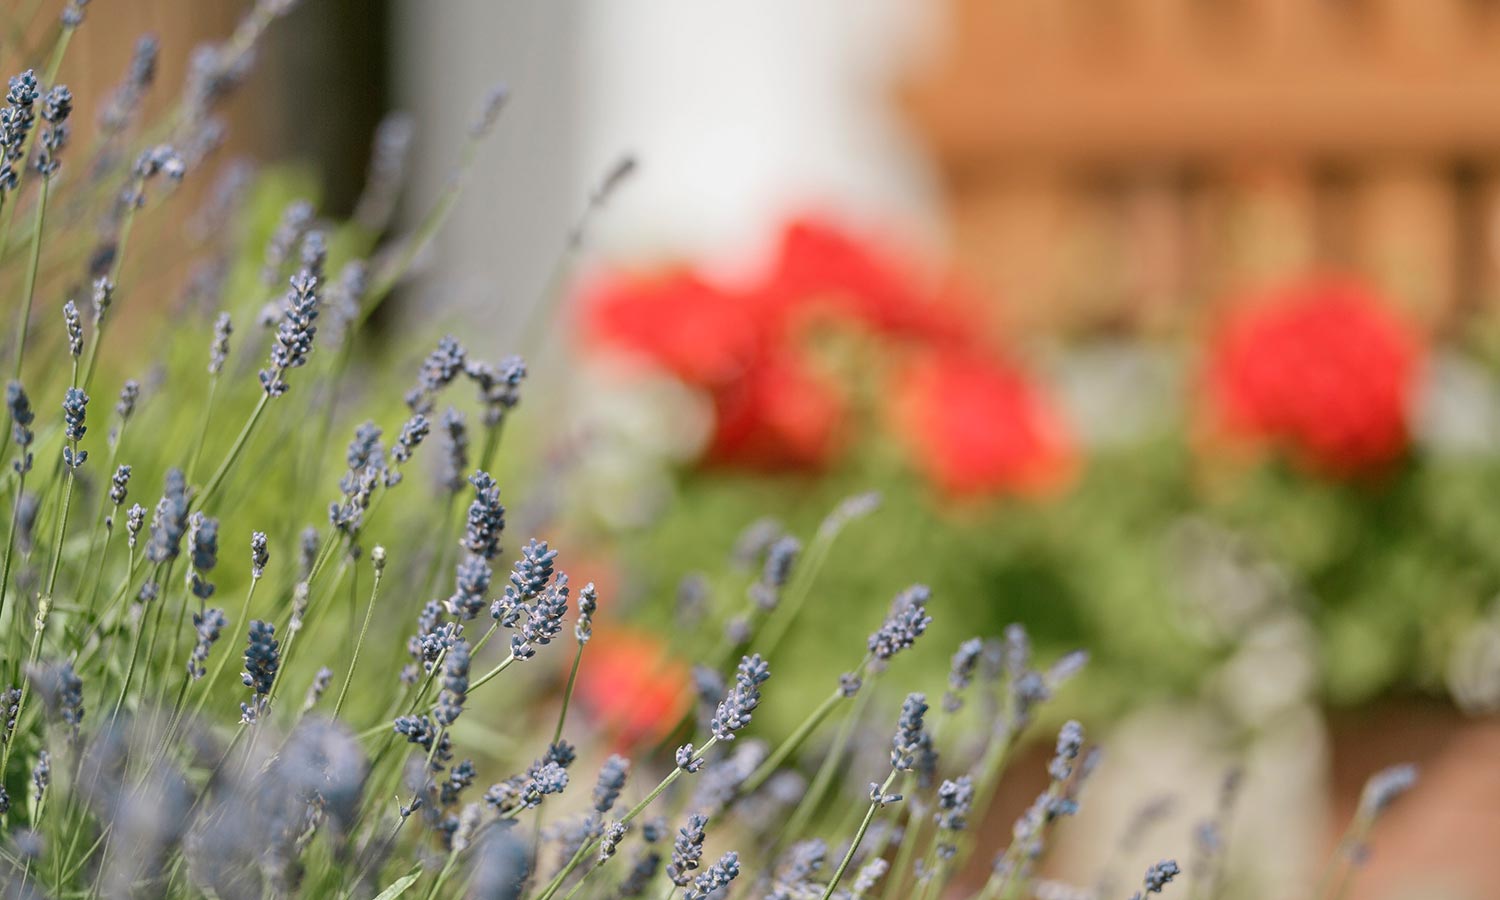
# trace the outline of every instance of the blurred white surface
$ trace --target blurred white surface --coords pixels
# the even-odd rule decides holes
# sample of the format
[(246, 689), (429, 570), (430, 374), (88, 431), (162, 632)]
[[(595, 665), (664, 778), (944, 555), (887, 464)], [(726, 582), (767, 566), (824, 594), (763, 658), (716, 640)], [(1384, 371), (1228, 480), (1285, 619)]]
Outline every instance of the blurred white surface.
[(930, 231), (935, 220), (933, 196), (923, 162), (902, 133), (891, 104), (894, 81), (914, 54), (920, 52), (937, 6), (917, 0), (766, 0), (726, 3), (667, 0), (645, 4), (584, 0), (580, 22), (580, 179), (595, 178), (622, 149), (638, 154), (642, 171), (597, 228), (597, 245), (606, 251), (643, 253), (753, 248), (784, 215), (810, 206), (858, 217), (888, 216)]
[(474, 0), (395, 0), (397, 102), (417, 117), (419, 132), (407, 221), (411, 223), (439, 192), (451, 172), (457, 139), (488, 86), (500, 81), (511, 86), (512, 100), (482, 152), (474, 181), (442, 237), (408, 309), (426, 318), (435, 310), (485, 322), (485, 332), (468, 336), (478, 351), (521, 350), (506, 341), (525, 308), (534, 303), (590, 190), (622, 152), (637, 155), (641, 167), (590, 231), (591, 252), (628, 260), (704, 252), (721, 259), (747, 259), (760, 249), (784, 215), (811, 207), (855, 218), (890, 217), (926, 236), (936, 231), (934, 194), (923, 161), (901, 132), (890, 104), (893, 81), (925, 41), (935, 6), (916, 0), (763, 0), (704, 4), (683, 0), (630, 4), (593, 0), (532, 0), (505, 4)]

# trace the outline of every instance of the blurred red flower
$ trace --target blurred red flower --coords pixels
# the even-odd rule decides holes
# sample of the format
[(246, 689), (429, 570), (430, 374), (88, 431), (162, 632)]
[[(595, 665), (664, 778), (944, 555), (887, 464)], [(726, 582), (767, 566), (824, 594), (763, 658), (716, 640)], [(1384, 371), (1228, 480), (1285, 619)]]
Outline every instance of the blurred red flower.
[(715, 285), (688, 269), (654, 273), (613, 273), (585, 288), (582, 303), (585, 335), (590, 339), (661, 368), (688, 383), (709, 388), (732, 383), (754, 365), (764, 343), (763, 320), (751, 296)]
[(973, 309), (967, 312), (952, 302), (952, 295), (935, 289), (911, 263), (873, 241), (859, 239), (827, 221), (808, 217), (792, 220), (782, 232), (777, 259), (765, 289), (768, 305), (785, 318), (824, 312), (861, 325), (882, 336), (933, 342), (962, 342), (973, 332)]
[(909, 445), (919, 467), (941, 488), (955, 495), (973, 496), (994, 493), (1045, 494), (1067, 485), (1076, 469), (1076, 452), (1069, 430), (1043, 390), (1016, 367), (1000, 359), (975, 352), (930, 353), (912, 364), (900, 377), (893, 395), (892, 421), (900, 437)]
[(813, 469), (827, 464), (839, 449), (847, 415), (844, 392), (813, 369), (804, 347), (804, 325), (824, 321), (859, 326), (885, 343), (900, 343), (930, 356), (902, 391), (903, 420), (921, 424), (910, 429), (924, 468), (946, 488), (963, 493), (1030, 490), (1053, 485), (1071, 471), (1072, 449), (1060, 421), (1036, 389), (1015, 369), (981, 352), (978, 306), (955, 283), (925, 279), (919, 267), (893, 250), (849, 233), (824, 220), (808, 217), (792, 220), (782, 231), (777, 253), (765, 271), (741, 288), (722, 287), (685, 268), (652, 275), (622, 274), (597, 282), (584, 296), (585, 332), (599, 346), (626, 352), (709, 393), (716, 420), (704, 462), (760, 469)]
[(1303, 463), (1330, 474), (1351, 475), (1379, 469), (1400, 458), (1408, 448), (1410, 411), (1425, 347), (1420, 334), (1389, 313), (1376, 293), (1352, 280), (1318, 276), (1278, 288), (1256, 298), (1227, 320), (1210, 344), (1205, 385), (1211, 429), (1228, 437), (1281, 446)]
[(579, 670), (575, 691), (578, 701), (605, 730), (619, 747), (628, 747), (665, 738), (686, 713), (690, 699), (688, 688), (690, 677), (686, 666), (669, 655), (665, 644), (652, 635), (613, 628), (597, 631), (591, 640)]
[(826, 380), (816, 375), (791, 352), (769, 354), (745, 373), (745, 377), (714, 395), (715, 429), (707, 454), (708, 462), (758, 469), (816, 469), (828, 461), (837, 449), (845, 410), (844, 397)]

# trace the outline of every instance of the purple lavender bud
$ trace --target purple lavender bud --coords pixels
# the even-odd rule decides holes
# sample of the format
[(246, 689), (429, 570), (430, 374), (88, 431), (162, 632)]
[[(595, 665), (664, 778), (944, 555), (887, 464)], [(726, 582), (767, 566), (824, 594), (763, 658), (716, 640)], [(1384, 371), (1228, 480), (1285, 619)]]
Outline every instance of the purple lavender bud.
[(707, 762), (703, 758), (695, 758), (695, 749), (693, 744), (689, 742), (679, 747), (675, 752), (675, 763), (677, 767), (691, 773), (695, 773), (701, 770)]
[(133, 504), (127, 512), (127, 537), (129, 547), (133, 549), (136, 545), (138, 535), (145, 523), (145, 508), (139, 504)]
[(503, 85), (496, 85), (490, 89), (486, 95), (478, 113), (470, 124), (470, 132), (471, 138), (476, 140), (486, 135), (493, 127), (501, 111), (509, 98), (509, 88)]
[(1362, 792), (1360, 803), (1360, 815), (1370, 818), (1377, 816), (1390, 806), (1396, 799), (1414, 786), (1417, 779), (1417, 768), (1411, 764), (1399, 764), (1379, 771), (1368, 780)]
[(250, 704), (241, 703), (242, 720), (249, 724), (254, 723), (263, 709), (268, 695), (274, 683), (280, 663), (280, 646), (275, 637), (275, 625), (261, 620), (255, 620), (250, 623), (244, 655), (245, 670), (242, 674), (242, 682), (252, 689), (254, 695)]
[(733, 740), (736, 732), (748, 725), (761, 697), (759, 687), (770, 676), (769, 667), (759, 654), (743, 657), (737, 671), (736, 682), (719, 704), (710, 723), (710, 729), (717, 738), (726, 741)]
[(122, 424), (130, 419), (134, 412), (140, 396), (140, 383), (134, 380), (127, 380), (122, 387), (115, 408), (116, 413), (121, 420)]
[(70, 355), (76, 359), (82, 355), (84, 341), (81, 320), (76, 304), (71, 299), (65, 302), (63, 309), (65, 328), (68, 339)]
[(180, 544), (187, 527), (188, 503), (185, 479), (181, 470), (173, 468), (167, 472), (163, 494), (156, 506), (151, 525), (151, 538), (146, 551), (147, 557), (152, 563), (161, 564), (176, 559), (180, 551)]
[(198, 680), (206, 674), (205, 663), (214, 643), (218, 640), (221, 631), (228, 623), (222, 609), (209, 608), (202, 613), (194, 613), (192, 620), (197, 636), (196, 642), (187, 666), (187, 671), (193, 680)]
[(790, 578), (794, 566), (802, 548), (799, 540), (790, 536), (783, 536), (776, 540), (767, 551), (761, 578), (750, 587), (750, 597), (761, 609), (769, 611), (775, 608), (779, 602), (781, 593)]
[(708, 820), (707, 815), (691, 814), (675, 839), (672, 855), (672, 861), (667, 870), (668, 877), (675, 886), (686, 887), (691, 883), (690, 873), (699, 867), (703, 851), (703, 845), (706, 837), (705, 830)]
[(252, 533), (251, 544), (251, 578), (257, 580), (263, 577), (265, 569), (269, 561), (268, 543), (267, 534), (257, 531)]
[[(417, 745), (425, 752), (431, 754), (434, 771), (442, 768), (451, 757), (451, 742), (446, 732), (434, 725), (428, 715), (398, 717), (393, 724), (396, 732), (405, 736), (408, 742)], [(435, 750), (433, 742), (437, 742)]]
[(32, 771), (32, 779), (36, 802), (40, 806), (50, 783), (51, 768), (50, 763), (50, 754), (46, 749), (38, 750), (38, 757)]
[(520, 357), (512, 356), (504, 358), (497, 366), (471, 361), (465, 364), (465, 373), (478, 387), (480, 403), (485, 407), (484, 424), (489, 427), (498, 426), (508, 412), (520, 403), (520, 387), (528, 373), (525, 364)]
[(614, 856), (620, 843), (624, 838), (629, 827), (619, 820), (606, 827), (600, 839), (598, 858), (600, 865)]
[(630, 768), (630, 761), (618, 755), (611, 755), (602, 766), (592, 795), (594, 810), (601, 814), (609, 812), (613, 807), (625, 785)]
[(1077, 721), (1068, 721), (1061, 728), (1058, 737), (1054, 756), (1049, 764), (1049, 774), (1055, 782), (1064, 782), (1071, 776), (1074, 762), (1081, 752), (1084, 740), (1083, 727)]
[(216, 567), (218, 544), (218, 519), (204, 516), (201, 512), (195, 512), (189, 517), (188, 546), (192, 567), (188, 575), (188, 582), (193, 595), (204, 601), (214, 594), (214, 586), (206, 581), (200, 576)]
[(925, 695), (921, 693), (910, 693), (905, 700), (898, 721), (898, 727), (892, 742), (891, 761), (893, 768), (903, 771), (910, 771), (915, 767), (918, 755), (922, 752), (924, 741), (924, 716), (928, 709)]
[(93, 310), (93, 322), (96, 328), (101, 324), (112, 302), (114, 289), (114, 284), (106, 277), (99, 277), (94, 281), (92, 294)]
[(109, 497), (113, 505), (117, 507), (124, 503), (128, 492), (128, 485), (131, 475), (132, 469), (130, 465), (120, 464), (111, 479), (111, 487), (109, 493)]
[(946, 711), (950, 713), (957, 712), (962, 706), (962, 692), (970, 686), (984, 650), (984, 641), (976, 637), (962, 643), (951, 659), (949, 678), (949, 689), (945, 694), (943, 704)]
[(470, 552), (491, 561), (499, 552), (500, 548), (499, 540), (504, 529), (504, 508), (499, 501), (499, 488), (489, 474), (482, 471), (477, 471), (468, 479), (475, 489), (475, 497), (468, 510), (466, 532), (461, 544)]
[(449, 613), (465, 621), (474, 619), (484, 607), (487, 593), (491, 584), (492, 572), (489, 566), (482, 557), (470, 554), (457, 564), (455, 574), (455, 592), (447, 601), (447, 608)]
[(704, 873), (696, 878), (693, 886), (684, 893), (684, 900), (703, 900), (726, 887), (738, 876), (740, 869), (737, 853), (731, 851), (726, 853)]
[(226, 362), (229, 349), (229, 339), (233, 331), (231, 316), (226, 312), (220, 312), (215, 321), (213, 338), (210, 349), (210, 359), (208, 370), (211, 375), (218, 375), (222, 370)]
[(425, 359), (420, 370), (417, 384), (406, 396), (406, 403), (414, 414), (429, 414), (433, 411), (434, 397), (464, 371), (467, 355), (465, 348), (453, 336), (444, 336), (433, 351)]
[(313, 224), (315, 213), (313, 206), (305, 200), (297, 200), (287, 206), (276, 228), (272, 233), (267, 244), (261, 278), (268, 287), (273, 287), (279, 283), (295, 248), (302, 242), (304, 236)]
[(260, 372), (260, 382), (269, 397), (278, 397), (284, 394), (288, 387), (282, 376), (289, 370), (305, 365), (312, 350), (316, 329), (314, 322), (318, 315), (317, 279), (305, 269), (291, 278), (289, 291), (284, 299), (282, 315), (270, 356), (270, 367)]
[(64, 661), (27, 666), (25, 671), (37, 694), (41, 697), (48, 712), (76, 731), (83, 721), (85, 711), (83, 705), (82, 682), (76, 673), (71, 662)]
[(575, 637), (580, 645), (587, 643), (591, 636), (592, 630), (592, 618), (597, 609), (597, 589), (591, 581), (580, 591), (578, 602), (578, 616), (575, 625)]
[(464, 473), (468, 465), (468, 448), (467, 425), (464, 416), (457, 410), (451, 407), (445, 411), (440, 420), (439, 428), (442, 445), (442, 450), (438, 475), (438, 484), (443, 490), (455, 494), (462, 490), (465, 483)]
[(307, 690), (302, 709), (304, 713), (311, 710), (318, 704), (330, 685), (334, 674), (333, 670), (326, 665), (318, 669)]
[(443, 685), (434, 715), (437, 722), (444, 727), (453, 724), (462, 712), (469, 686), (470, 650), (468, 642), (461, 639), (456, 641), (447, 651), (444, 664)]
[(65, 421), (65, 435), (68, 440), (74, 442), (80, 441), (86, 432), (85, 420), (89, 397), (85, 392), (76, 387), (69, 387), (66, 392), (63, 408)]
[(1158, 894), (1162, 892), (1165, 886), (1181, 873), (1177, 863), (1172, 860), (1164, 860), (1149, 867), (1144, 877), (1143, 884), (1143, 891), (1134, 895), (1137, 900), (1148, 894)]
[(933, 619), (927, 614), (926, 607), (930, 594), (926, 586), (914, 585), (897, 596), (890, 614), (879, 629), (871, 635), (867, 643), (869, 650), (878, 661), (887, 661), (896, 654), (912, 646), (918, 637), (922, 635)]
[(19, 456), (14, 465), (16, 471), (23, 474), (31, 469), (32, 455), (29, 448), (34, 441), (34, 431), (29, 427), (34, 420), (34, 414), (25, 390), (19, 381), (10, 381), (7, 386), (6, 399), (8, 412), (12, 422), (12, 434), (18, 446)]
[(42, 117), (47, 123), (40, 136), (35, 161), (36, 170), (45, 178), (53, 177), (60, 167), (59, 155), (68, 142), (70, 131), (67, 120), (72, 111), (73, 97), (67, 86), (56, 85), (48, 91), (43, 101)]

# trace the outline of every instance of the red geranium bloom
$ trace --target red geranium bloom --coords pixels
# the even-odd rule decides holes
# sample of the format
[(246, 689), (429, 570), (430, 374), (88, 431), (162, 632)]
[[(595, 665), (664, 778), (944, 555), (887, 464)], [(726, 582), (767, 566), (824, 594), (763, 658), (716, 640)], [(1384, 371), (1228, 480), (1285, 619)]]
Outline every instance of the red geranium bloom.
[(768, 355), (734, 384), (718, 392), (714, 398), (716, 428), (707, 454), (710, 462), (766, 469), (816, 468), (827, 462), (837, 448), (840, 424), (844, 416), (843, 396), (789, 353)]
[(691, 384), (708, 387), (728, 384), (739, 378), (752, 366), (762, 346), (761, 323), (751, 297), (713, 284), (688, 269), (651, 274), (627, 273), (600, 279), (583, 292), (584, 332), (591, 338), (619, 350), (627, 351)]
[(574, 693), (583, 707), (597, 720), (619, 745), (626, 747), (662, 739), (675, 727), (687, 711), (689, 672), (684, 664), (670, 656), (664, 643), (652, 636), (613, 628), (594, 634), (580, 668)]
[(934, 285), (899, 255), (870, 241), (857, 238), (826, 221), (802, 217), (789, 223), (782, 233), (778, 257), (766, 287), (769, 306), (780, 315), (794, 317), (809, 311), (826, 311), (861, 324), (881, 335), (932, 341), (963, 340), (972, 330), (971, 318), (950, 303), (952, 296), (937, 293)]
[(1230, 436), (1279, 445), (1313, 468), (1347, 476), (1380, 468), (1402, 457), (1409, 444), (1409, 417), (1423, 353), (1421, 336), (1387, 311), (1376, 294), (1351, 279), (1313, 278), (1275, 290), (1231, 317), (1211, 343), (1205, 386), (1213, 428)]
[(979, 495), (999, 492), (1044, 493), (1063, 487), (1076, 469), (1075, 447), (1066, 424), (1040, 388), (1019, 369), (1002, 360), (972, 352), (931, 353), (910, 367), (901, 377), (894, 395), (893, 421), (905, 442), (911, 447), (920, 468), (942, 489), (957, 495)]
[(709, 393), (715, 413), (714, 432), (705, 457), (708, 462), (765, 469), (809, 469), (826, 464), (837, 450), (846, 409), (842, 392), (815, 374), (802, 354), (802, 324), (819, 316), (860, 325), (882, 339), (896, 339), (927, 348), (968, 346), (976, 329), (968, 301), (960, 303), (956, 284), (923, 281), (915, 267), (889, 251), (817, 219), (799, 219), (785, 229), (776, 259), (764, 273), (745, 287), (718, 286), (691, 270), (679, 269), (650, 275), (626, 274), (599, 280), (583, 294), (584, 326), (589, 339), (631, 355)]

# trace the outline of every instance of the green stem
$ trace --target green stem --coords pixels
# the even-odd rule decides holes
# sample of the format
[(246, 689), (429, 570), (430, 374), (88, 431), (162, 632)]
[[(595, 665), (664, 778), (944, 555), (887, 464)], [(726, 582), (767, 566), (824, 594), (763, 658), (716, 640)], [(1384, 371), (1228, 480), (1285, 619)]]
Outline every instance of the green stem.
[(202, 491), (194, 498), (198, 507), (204, 508), (240, 455), (267, 405), (270, 395), (263, 391), (258, 401), (222, 462)]
[[(130, 656), (125, 676), (122, 681), (120, 693), (111, 714), (111, 723), (117, 718), (126, 698), (136, 667), (142, 637), (145, 630), (147, 617), (150, 611), (143, 609), (134, 629)], [(159, 563), (153, 571), (152, 579), (161, 571)]]
[(458, 851), (455, 849), (450, 851), (442, 868), (426, 896), (426, 900), (435, 900), (441, 888), (451, 874), (457, 859)]
[(0, 568), (0, 625), (3, 625), (3, 616), (13, 556), (16, 532), (18, 527), (19, 513), (24, 491), (25, 477), (26, 473), (22, 471), (19, 476), (18, 487), (13, 504), (11, 522), (7, 537), (3, 564)]
[[(742, 796), (750, 794), (765, 782), (828, 716), (842, 699), (846, 699), (841, 689), (836, 689), (816, 708), (807, 717), (794, 731), (751, 775), (742, 785), (740, 791)], [(860, 671), (865, 667), (862, 663)]]
[[(37, 613), (33, 621), (34, 630), (28, 658), (28, 666), (35, 664), (39, 658), (41, 644), (50, 609), (50, 598), (44, 597), (38, 601)], [(14, 718), (17, 732), (22, 728), (22, 717), (25, 711), (26, 703), (29, 696), (30, 677), (21, 679), (21, 692), (16, 706)], [(5, 742), (0, 755), (0, 775), (7, 771), (9, 758), (18, 736), (13, 732), (11, 739)]]
[[(105, 529), (105, 545), (96, 563), (95, 559), (99, 530), (105, 517), (109, 497), (107, 491), (101, 491), (99, 501), (90, 531), (90, 540), (86, 562), (94, 572), (91, 588), (85, 598), (91, 626), (94, 621), (94, 608), (113, 531), (112, 527)], [(110, 445), (108, 460), (104, 471), (107, 477), (112, 477), (116, 469), (119, 449), (122, 443), (127, 422), (122, 422)]]
[(34, 296), (41, 250), (41, 239), (47, 202), (50, 179), (43, 177), (36, 208), (35, 230), (32, 236), (31, 250), (23, 294), (23, 301), (20, 321), (17, 333), (15, 356), (13, 367), (13, 379), (19, 381), (21, 375), (26, 339)]
[(498, 450), (505, 420), (503, 419), (487, 429), (485, 442), (481, 455), (479, 467), (482, 471), (489, 472), (493, 470), (494, 458)]
[[(214, 686), (223, 673), (225, 667), (234, 654), (221, 654), (214, 668), (204, 681), (204, 686), (197, 702), (194, 707), (191, 716), (196, 719), (200, 714)], [(227, 628), (231, 630), (245, 626), (256, 588), (260, 579), (253, 577), (240, 610), (238, 620), (230, 623)]]
[(210, 377), (206, 401), (199, 430), (188, 465), (186, 479), (189, 484), (193, 483), (214, 408), (214, 403), (219, 377), (215, 374)]
[(580, 666), (582, 656), (586, 642), (580, 639), (566, 685), (561, 708), (552, 739), (552, 744), (556, 744), (561, 738)]
[[(556, 725), (552, 737), (550, 746), (556, 746), (561, 739), (582, 656), (586, 641), (580, 640), (572, 663)], [(532, 842), (532, 854), (534, 859), (540, 844), (545, 807), (539, 807), (533, 825)]]
[(802, 834), (840, 767), (847, 747), (852, 738), (853, 732), (874, 694), (872, 677), (871, 683), (863, 686), (854, 707), (842, 722), (829, 750), (810, 785), (799, 802), (785, 828), (780, 830), (783, 837), (778, 839), (778, 846), (786, 838)]
[[(68, 465), (65, 476), (62, 506), (55, 533), (55, 544), (44, 596), (50, 600), (55, 588), (71, 501), (71, 497), (74, 480), (74, 468)], [(77, 442), (73, 441), (73, 453), (77, 453)]]
[(376, 566), (374, 572), (372, 591), (361, 628), (357, 639), (347, 674), (336, 701), (332, 716), (335, 720), (339, 716), (358, 663), (362, 647), (366, 637), (378, 596), (383, 566)]
[(806, 563), (793, 591), (782, 602), (756, 642), (763, 656), (770, 658), (785, 637), (811, 593), (812, 586), (826, 561), (839, 529), (820, 529), (808, 554)]
[[(822, 894), (820, 900), (829, 900), (852, 861), (876, 813), (882, 805), (878, 796), (870, 804), (861, 822), (849, 847)], [(877, 793), (882, 795), (886, 793), (899, 774), (899, 770), (893, 769), (881, 786), (877, 789)]]

